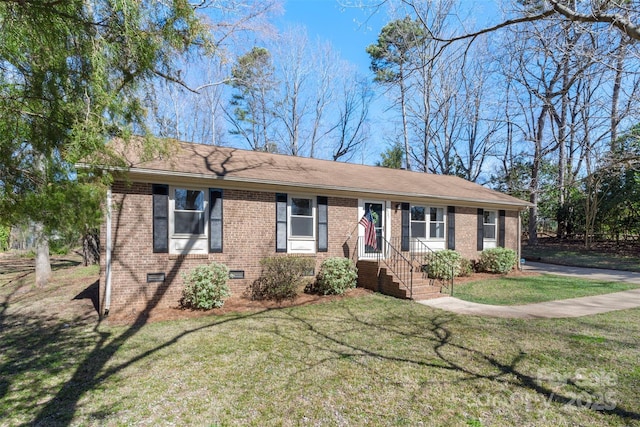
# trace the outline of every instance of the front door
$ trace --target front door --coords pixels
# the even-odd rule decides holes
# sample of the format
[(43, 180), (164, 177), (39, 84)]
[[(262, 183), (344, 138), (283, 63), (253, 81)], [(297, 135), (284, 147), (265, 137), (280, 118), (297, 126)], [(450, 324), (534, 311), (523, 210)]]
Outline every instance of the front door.
[(359, 252), (361, 258), (373, 258), (377, 257), (384, 247), (383, 243), (384, 229), (384, 203), (382, 202), (369, 201), (364, 203), (363, 215), (370, 211), (373, 219), (375, 234), (375, 245), (367, 244), (365, 237), (365, 227), (361, 224), (359, 227), (359, 233), (360, 239)]

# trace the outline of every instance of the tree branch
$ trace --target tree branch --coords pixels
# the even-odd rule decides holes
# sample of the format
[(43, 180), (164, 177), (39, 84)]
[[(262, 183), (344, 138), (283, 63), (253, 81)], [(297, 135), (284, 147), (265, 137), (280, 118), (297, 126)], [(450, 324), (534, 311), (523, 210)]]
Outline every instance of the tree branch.
[(435, 37), (421, 17), (414, 0), (401, 0), (415, 11), (429, 33), (430, 37), (435, 41), (447, 44), (447, 45), (461, 40), (474, 39), (481, 35), (493, 32), (503, 28), (522, 23), (539, 21), (554, 15), (558, 14), (573, 22), (590, 23), (606, 23), (610, 24), (631, 38), (640, 41), (640, 27), (629, 20), (629, 18), (622, 15), (614, 13), (610, 14), (594, 10), (591, 14), (582, 14), (568, 7), (564, 4), (557, 0), (547, 0), (552, 8), (533, 15), (529, 15), (518, 18), (506, 20), (496, 25), (473, 32), (449, 38), (445, 38)]
[(633, 39), (640, 41), (640, 27), (634, 24), (625, 17), (619, 14), (610, 14), (595, 12), (595, 11), (591, 14), (580, 14), (561, 3), (556, 0), (548, 0), (551, 4), (554, 11), (562, 15), (573, 22), (596, 23), (608, 23), (617, 28), (625, 34)]

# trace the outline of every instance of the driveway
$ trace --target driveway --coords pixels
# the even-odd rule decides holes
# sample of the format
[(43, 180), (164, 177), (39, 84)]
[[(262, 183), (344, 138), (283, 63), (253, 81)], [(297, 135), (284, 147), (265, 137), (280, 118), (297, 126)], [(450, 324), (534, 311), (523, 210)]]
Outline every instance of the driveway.
[[(464, 301), (454, 297), (447, 297), (418, 301), (419, 303), (436, 308), (457, 313), (491, 317), (514, 318), (562, 318), (586, 316), (612, 311), (640, 307), (640, 288), (631, 290), (601, 295), (538, 303), (513, 306), (501, 306), (482, 304)], [(579, 277), (598, 280), (615, 281), (640, 284), (640, 273), (636, 273), (613, 270), (605, 270), (563, 266), (539, 263), (527, 263), (522, 268), (527, 271)]]

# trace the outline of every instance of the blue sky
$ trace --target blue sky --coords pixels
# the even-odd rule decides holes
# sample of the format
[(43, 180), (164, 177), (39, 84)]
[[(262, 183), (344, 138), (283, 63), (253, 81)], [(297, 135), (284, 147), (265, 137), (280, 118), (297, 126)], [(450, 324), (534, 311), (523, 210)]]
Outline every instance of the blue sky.
[(355, 64), (360, 72), (364, 74), (369, 72), (370, 60), (365, 50), (367, 46), (375, 42), (382, 26), (386, 23), (386, 17), (382, 11), (370, 18), (371, 12), (357, 8), (341, 8), (336, 0), (287, 0), (284, 5), (285, 13), (277, 22), (282, 25), (291, 24), (300, 24), (306, 26), (309, 38), (319, 37), (324, 40), (330, 41), (334, 48), (341, 53), (342, 58)]
[[(289, 24), (300, 24), (306, 26), (310, 40), (316, 37), (330, 41), (335, 49), (340, 52), (343, 59), (348, 60), (358, 66), (359, 71), (364, 74), (369, 72), (370, 59), (365, 50), (367, 46), (376, 42), (378, 34), (382, 28), (390, 19), (383, 6), (376, 14), (371, 8), (363, 9), (355, 7), (341, 7), (338, 0), (284, 0), (285, 13), (275, 23), (282, 28)], [(486, 26), (489, 21), (499, 19), (498, 8), (499, 0), (462, 0), (458, 12), (462, 19), (471, 18), (479, 25)]]
[[(374, 78), (370, 70), (370, 58), (366, 52), (366, 47), (375, 43), (382, 27), (390, 21), (386, 6), (375, 12), (371, 8), (341, 7), (339, 0), (284, 0), (284, 13), (273, 22), (282, 30), (291, 25), (301, 25), (306, 27), (309, 40), (319, 38), (324, 41), (329, 41), (342, 58), (354, 64), (362, 75)], [(380, 155), (390, 144), (389, 138), (383, 135), (393, 136), (397, 131), (392, 128), (395, 122), (389, 120), (385, 113), (388, 106), (383, 95), (375, 100), (370, 110), (369, 120), (376, 125), (376, 133), (370, 136), (367, 146), (360, 155), (359, 159), (355, 158), (351, 161), (372, 164), (380, 160)], [(463, 0), (459, 3), (459, 8), (453, 13), (463, 20), (470, 17), (486, 25), (488, 20), (499, 18), (496, 7), (500, 0)], [(349, 0), (342, 0), (342, 4)]]

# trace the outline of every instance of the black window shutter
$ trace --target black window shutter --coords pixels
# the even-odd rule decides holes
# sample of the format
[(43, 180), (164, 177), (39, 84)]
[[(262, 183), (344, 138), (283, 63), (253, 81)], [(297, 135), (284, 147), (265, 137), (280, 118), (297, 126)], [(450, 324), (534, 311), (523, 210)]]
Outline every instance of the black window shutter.
[(276, 196), (276, 252), (287, 252), (287, 194), (281, 193), (277, 193)]
[(318, 220), (317, 227), (317, 248), (318, 252), (328, 252), (328, 198), (324, 196), (317, 196), (317, 210)]
[(505, 210), (500, 210), (499, 212), (498, 227), (498, 246), (503, 247), (505, 247), (505, 220), (506, 214)]
[(401, 206), (402, 211), (401, 214), (401, 251), (410, 251), (410, 203), (402, 203)]
[(477, 211), (477, 248), (478, 252), (483, 250), (484, 228), (484, 211), (481, 207)]
[(169, 202), (168, 197), (169, 193), (169, 189), (168, 185), (152, 184), (153, 224), (152, 223), (153, 234), (153, 253), (169, 253), (168, 225), (169, 217), (168, 219)]
[(209, 252), (215, 253), (219, 253), (223, 252), (223, 191), (220, 189), (209, 189), (209, 203), (210, 207), (209, 226)]
[(447, 211), (447, 249), (451, 250), (455, 250), (455, 206), (448, 206)]

